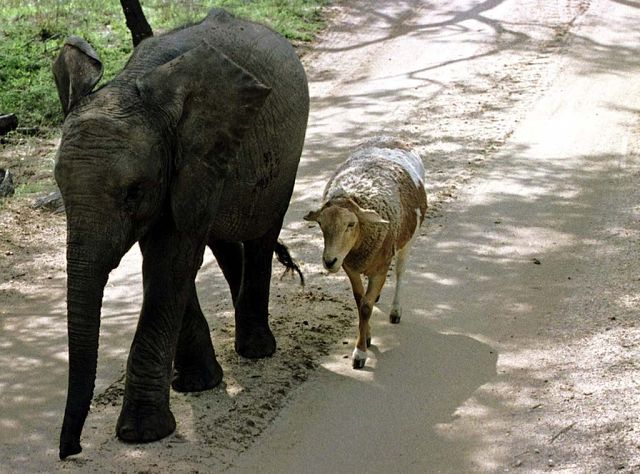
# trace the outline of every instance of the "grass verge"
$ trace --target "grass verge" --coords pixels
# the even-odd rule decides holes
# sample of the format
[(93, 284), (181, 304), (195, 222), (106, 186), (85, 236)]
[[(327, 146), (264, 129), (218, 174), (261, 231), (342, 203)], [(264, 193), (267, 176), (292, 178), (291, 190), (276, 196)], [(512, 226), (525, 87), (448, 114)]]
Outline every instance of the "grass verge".
[[(53, 0), (2, 0), (0, 11), (0, 114), (14, 113), (18, 116), (21, 127), (35, 128), (42, 134), (58, 126), (63, 118), (52, 78), (51, 64), (64, 40), (70, 34), (80, 35), (89, 41), (101, 56), (105, 67), (103, 82), (110, 80), (123, 66), (132, 50), (131, 38), (118, 0), (89, 0), (77, 1)], [(329, 0), (142, 0), (141, 3), (150, 24), (156, 34), (184, 24), (202, 19), (210, 8), (222, 7), (239, 16), (266, 24), (294, 42), (310, 41), (323, 24), (320, 9)]]

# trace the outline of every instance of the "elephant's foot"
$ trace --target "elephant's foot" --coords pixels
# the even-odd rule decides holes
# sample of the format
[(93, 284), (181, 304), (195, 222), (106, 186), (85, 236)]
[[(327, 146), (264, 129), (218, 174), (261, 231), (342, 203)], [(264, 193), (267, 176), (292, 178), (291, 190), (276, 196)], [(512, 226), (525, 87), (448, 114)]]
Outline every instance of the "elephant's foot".
[(268, 357), (272, 355), (276, 349), (276, 341), (274, 336), (268, 326), (248, 329), (243, 329), (236, 325), (235, 349), (238, 354), (244, 357), (252, 359)]
[(116, 432), (119, 439), (126, 442), (136, 443), (157, 441), (167, 436), (175, 431), (176, 425), (175, 419), (168, 406), (162, 407), (147, 405), (141, 405), (125, 400), (117, 423)]
[(172, 384), (173, 389), (179, 392), (195, 392), (207, 390), (215, 387), (222, 381), (223, 375), (222, 369), (218, 362), (214, 359), (198, 366), (182, 367), (176, 367)]

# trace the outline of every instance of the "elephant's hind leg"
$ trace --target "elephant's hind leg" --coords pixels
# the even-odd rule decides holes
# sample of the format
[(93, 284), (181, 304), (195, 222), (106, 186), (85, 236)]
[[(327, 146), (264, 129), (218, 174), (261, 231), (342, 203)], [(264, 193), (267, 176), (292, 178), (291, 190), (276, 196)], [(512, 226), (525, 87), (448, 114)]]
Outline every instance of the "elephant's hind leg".
[(243, 259), (243, 244), (240, 242), (232, 242), (210, 239), (208, 245), (212, 251), (224, 276), (228, 283), (232, 298), (233, 303), (235, 306), (242, 281)]
[(244, 252), (242, 282), (235, 309), (235, 321), (236, 325), (235, 348), (237, 353), (248, 358), (258, 358), (270, 356), (276, 351), (276, 342), (268, 322), (268, 306), (273, 254), (281, 226), (281, 221), (260, 238), (244, 242)]
[(190, 296), (183, 319), (176, 350), (174, 366), (174, 376), (172, 382), (173, 389), (180, 392), (195, 392), (210, 389), (218, 385), (222, 379), (222, 369), (216, 359), (208, 325), (199, 304), (195, 284), (193, 282)]

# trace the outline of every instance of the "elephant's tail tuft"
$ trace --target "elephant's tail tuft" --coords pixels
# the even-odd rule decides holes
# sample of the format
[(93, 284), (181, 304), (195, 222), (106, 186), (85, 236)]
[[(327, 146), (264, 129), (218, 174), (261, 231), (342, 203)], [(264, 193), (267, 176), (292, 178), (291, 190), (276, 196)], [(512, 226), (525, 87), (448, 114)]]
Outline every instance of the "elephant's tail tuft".
[(295, 271), (299, 275), (301, 286), (305, 285), (304, 277), (298, 265), (291, 256), (287, 247), (281, 240), (278, 240), (276, 244), (275, 251), (278, 260), (282, 265), (286, 267), (284, 272), (280, 278), (284, 277), (287, 273), (291, 272), (293, 274)]

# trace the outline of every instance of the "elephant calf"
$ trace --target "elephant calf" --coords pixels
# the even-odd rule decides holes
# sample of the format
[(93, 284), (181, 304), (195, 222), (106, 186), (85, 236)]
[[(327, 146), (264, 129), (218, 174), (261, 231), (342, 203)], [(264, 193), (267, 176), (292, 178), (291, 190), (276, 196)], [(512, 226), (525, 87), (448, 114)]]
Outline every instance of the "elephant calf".
[(132, 442), (155, 441), (175, 431), (175, 421), (169, 407), (169, 385), (180, 391), (199, 391), (219, 384), (222, 374), (196, 294), (195, 279), (206, 246), (210, 246), (230, 286), (236, 321), (235, 350), (249, 359), (270, 356), (277, 347), (267, 319), (272, 256), (291, 194), (304, 140), (309, 104), (306, 75), (294, 50), (285, 39), (264, 26), (235, 18), (222, 10), (212, 10), (203, 22), (141, 41), (121, 73), (101, 89), (93, 90), (102, 75), (102, 63), (93, 48), (79, 37), (68, 37), (53, 67), (65, 120), (54, 173), (65, 203), (68, 226), (67, 246), (69, 365), (68, 395), (60, 440), (60, 459), (81, 452), (80, 437), (94, 391), (102, 295), (109, 273), (137, 241), (143, 254), (144, 296), (138, 326), (128, 359), (123, 406), (116, 426), (119, 439)]

